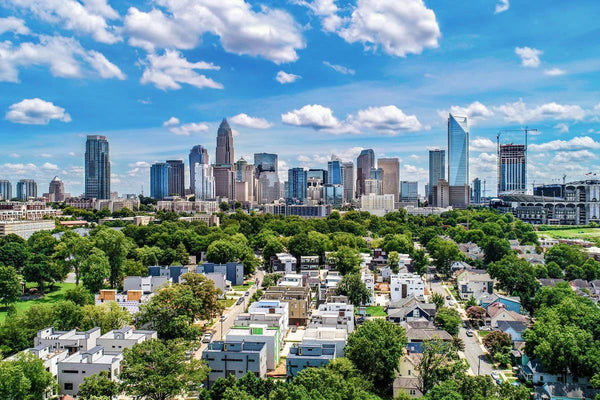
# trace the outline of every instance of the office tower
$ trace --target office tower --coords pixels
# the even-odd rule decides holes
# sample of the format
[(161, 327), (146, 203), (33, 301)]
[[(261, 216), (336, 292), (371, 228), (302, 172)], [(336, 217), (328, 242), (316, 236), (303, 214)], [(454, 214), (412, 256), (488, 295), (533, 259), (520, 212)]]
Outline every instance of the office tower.
[(170, 170), (171, 166), (167, 163), (156, 163), (151, 166), (150, 171), (150, 197), (157, 200), (161, 200), (166, 197), (170, 195), (169, 190), (169, 182)]
[(500, 144), (498, 148), (498, 194), (517, 193), (526, 193), (526, 149), (525, 145), (519, 144)]
[(91, 198), (102, 199), (110, 199), (110, 186), (111, 172), (109, 152), (109, 144), (106, 136), (92, 135), (87, 136), (85, 156), (85, 197), (89, 199)]
[(243, 157), (235, 163), (236, 182), (235, 183), (235, 200), (242, 202), (254, 202), (256, 184), (255, 173), (255, 165), (249, 164)]
[(433, 205), (435, 207), (447, 208), (450, 204), (450, 187), (447, 181), (441, 178), (435, 185), (432, 190), (433, 190), (433, 196), (434, 200)]
[(326, 184), (323, 188), (323, 199), (325, 204), (336, 206), (341, 206), (343, 203), (344, 189), (343, 185), (339, 184)]
[(449, 198), (450, 206), (457, 208), (466, 208), (470, 203), (470, 188), (468, 184), (463, 185), (457, 185), (449, 187)]
[(418, 202), (418, 181), (401, 181), (400, 190), (400, 197), (402, 202)]
[(473, 186), (472, 190), (473, 196), (472, 194), (473, 203), (476, 204), (481, 204), (482, 199), (481, 190), (481, 181), (477, 176), (473, 181)]
[(365, 191), (364, 195), (374, 194), (378, 195), (382, 194), (382, 190), (381, 185), (382, 181), (378, 179), (366, 179), (365, 182)]
[(213, 174), (213, 168), (210, 164), (196, 163), (194, 168), (195, 174), (194, 190), (195, 189), (194, 195), (196, 200), (207, 200), (215, 198), (215, 180)]
[(332, 161), (328, 161), (328, 177), (327, 184), (343, 184), (342, 169), (342, 165), (341, 160), (334, 155), (332, 155), (331, 160)]
[(467, 117), (460, 117), (449, 114), (448, 123), (448, 181), (450, 186), (459, 186), (468, 185), (469, 181), (469, 135)]
[(302, 168), (292, 168), (288, 170), (288, 191), (286, 197), (286, 202), (289, 204), (302, 204), (306, 201), (307, 193), (307, 175), (306, 171)]
[(309, 177), (307, 172), (307, 197), (309, 205), (317, 205), (321, 203), (323, 199), (323, 179), (316, 177)]
[(5, 200), (11, 200), (12, 198), (12, 185), (10, 181), (8, 180), (0, 180), (0, 199)]
[(365, 179), (371, 179), (371, 169), (373, 169), (375, 165), (375, 155), (373, 149), (363, 149), (357, 158), (357, 171), (356, 188), (357, 198), (366, 193), (365, 192)]
[(319, 179), (323, 185), (327, 183), (328, 183), (328, 171), (323, 169), (309, 169), (307, 172), (307, 179), (312, 178)]
[(383, 170), (380, 168), (372, 168), (371, 170), (370, 179), (373, 179), (381, 181), (383, 180)]
[(395, 201), (398, 201), (399, 195), (399, 183), (400, 179), (399, 166), (399, 158), (380, 158), (378, 161), (378, 167), (382, 169), (383, 173), (382, 186), (382, 194), (393, 194)]
[(168, 190), (170, 196), (178, 196), (185, 197), (185, 166), (183, 160), (167, 160), (166, 162), (170, 165), (169, 172), (169, 186)]
[(262, 204), (268, 204), (280, 199), (281, 197), (281, 185), (278, 174), (277, 172), (269, 171), (263, 171), (260, 175), (258, 179), (258, 186), (257, 201)]
[(354, 164), (351, 162), (343, 162), (342, 165), (342, 169), (343, 193), (343, 201), (350, 203), (354, 198), (354, 186), (355, 182), (354, 173)]
[(232, 166), (234, 163), (234, 155), (233, 136), (232, 131), (226, 119), (223, 119), (218, 129), (217, 136), (216, 158), (215, 163), (220, 166), (224, 165), (228, 165)]
[(21, 179), (17, 184), (16, 191), (17, 189), (17, 197), (22, 201), (27, 201), (30, 196), (34, 198), (38, 196), (37, 184), (34, 180), (30, 179)]
[(55, 202), (61, 202), (65, 200), (65, 189), (63, 181), (56, 176), (55, 176), (49, 185), (49, 200)]
[(232, 166), (228, 165), (213, 165), (213, 173), (215, 184), (215, 196), (219, 197), (223, 197), (232, 200), (234, 199), (235, 191), (235, 171), (232, 170)]
[(433, 204), (433, 195), (432, 191), (437, 182), (441, 179), (446, 180), (445, 165), (445, 150), (434, 149), (429, 151), (429, 175), (428, 188), (426, 192), (429, 204)]
[(195, 183), (196, 179), (195, 164), (209, 164), (209, 155), (207, 149), (201, 145), (195, 145), (191, 150), (189, 154), (190, 183), (190, 187), (191, 193), (195, 193)]
[(263, 153), (254, 153), (254, 164), (256, 171), (256, 176), (259, 177), (262, 172), (278, 172), (278, 158), (277, 154)]

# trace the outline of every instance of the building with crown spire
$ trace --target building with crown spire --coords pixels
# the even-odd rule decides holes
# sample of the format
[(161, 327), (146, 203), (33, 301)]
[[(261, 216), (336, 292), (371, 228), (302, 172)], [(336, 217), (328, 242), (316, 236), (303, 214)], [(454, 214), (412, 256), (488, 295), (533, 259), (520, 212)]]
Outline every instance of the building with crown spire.
[(65, 188), (64, 183), (57, 175), (52, 180), (49, 185), (48, 200), (52, 202), (63, 202), (68, 196), (69, 198), (71, 194), (65, 193)]
[(217, 140), (215, 164), (213, 168), (213, 173), (215, 180), (215, 195), (233, 200), (235, 196), (235, 186), (236, 176), (234, 168), (234, 159), (233, 136), (232, 131), (225, 117), (219, 127), (217, 133)]

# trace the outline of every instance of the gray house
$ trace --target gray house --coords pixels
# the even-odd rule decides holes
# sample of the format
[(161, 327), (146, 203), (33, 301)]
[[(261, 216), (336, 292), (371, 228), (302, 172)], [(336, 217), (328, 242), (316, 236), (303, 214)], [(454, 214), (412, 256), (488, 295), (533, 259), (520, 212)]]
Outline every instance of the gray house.
[(315, 367), (319, 368), (325, 366), (332, 360), (336, 358), (336, 346), (333, 344), (324, 343), (316, 344), (306, 344), (302, 343), (293, 345), (290, 349), (286, 363), (287, 379), (289, 380), (296, 376), (301, 371), (306, 368)]
[(215, 381), (219, 378), (225, 378), (230, 375), (234, 375), (238, 379), (250, 372), (261, 378), (266, 377), (267, 367), (267, 345), (263, 342), (244, 342), (214, 341), (209, 344), (207, 349), (203, 351), (202, 358), (210, 368), (210, 373), (206, 384), (210, 388)]

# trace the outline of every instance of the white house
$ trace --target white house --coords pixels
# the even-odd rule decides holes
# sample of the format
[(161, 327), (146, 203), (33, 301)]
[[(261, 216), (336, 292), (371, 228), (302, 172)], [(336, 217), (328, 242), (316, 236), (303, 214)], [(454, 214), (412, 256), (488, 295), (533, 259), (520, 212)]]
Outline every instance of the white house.
[(328, 327), (320, 326), (318, 327), (310, 327), (306, 329), (302, 343), (307, 344), (319, 345), (320, 344), (331, 344), (335, 345), (336, 353), (339, 357), (344, 357), (344, 350), (348, 337), (348, 331), (342, 328)]
[(413, 295), (419, 299), (423, 299), (425, 286), (423, 280), (419, 275), (407, 273), (402, 273), (398, 274), (393, 274), (390, 278), (391, 302), (396, 301)]
[(279, 286), (292, 287), (302, 287), (303, 285), (303, 275), (299, 274), (289, 274), (289, 273), (284, 275), (283, 280), (278, 284)]
[(126, 292), (130, 290), (136, 290), (141, 291), (146, 294), (159, 291), (158, 289), (170, 283), (170, 279), (165, 276), (148, 276), (144, 277), (138, 276), (128, 276), (124, 278), (123, 287), (123, 291)]
[(60, 393), (77, 396), (79, 389), (79, 385), (83, 382), (85, 378), (102, 371), (107, 371), (111, 380), (116, 380), (121, 368), (121, 363), (123, 358), (122, 354), (114, 355), (105, 354), (102, 346), (97, 346), (90, 349), (81, 351), (74, 354), (63, 360), (58, 363), (58, 383)]
[(251, 324), (247, 327), (237, 327), (235, 326), (226, 333), (225, 342), (250, 342), (265, 343), (267, 349), (266, 353), (267, 359), (267, 370), (274, 370), (279, 363), (281, 347), (283, 342), (281, 334), (278, 328), (272, 327), (262, 324)]
[[(251, 304), (248, 308), (247, 315), (249, 315), (248, 319), (257, 323), (262, 320), (266, 320), (265, 316), (277, 317), (277, 325), (284, 336), (289, 327), (289, 303), (278, 300), (270, 300), (262, 299)], [(271, 327), (275, 325), (267, 324)]]
[(126, 327), (124, 328), (110, 331), (98, 338), (96, 342), (98, 346), (102, 346), (104, 349), (104, 354), (109, 355), (114, 355), (122, 353), (125, 348), (131, 348), (136, 344), (144, 342), (146, 340), (157, 338), (157, 331), (147, 331), (135, 330), (131, 327)]
[(354, 305), (343, 303), (326, 303), (319, 306), (318, 310), (313, 311), (309, 325), (309, 327), (330, 327), (346, 329), (348, 333), (352, 333), (354, 330)]
[(374, 303), (375, 299), (375, 281), (374, 274), (370, 272), (367, 271), (369, 270), (363, 270), (361, 277), (362, 282), (363, 282), (369, 291), (370, 293), (370, 298), (366, 305), (371, 305)]
[(97, 327), (87, 331), (78, 331), (74, 329), (69, 331), (57, 331), (52, 326), (39, 331), (34, 339), (34, 348), (37, 348), (41, 346), (48, 346), (50, 351), (55, 351), (66, 350), (70, 355), (78, 351), (84, 351), (92, 348), (96, 346), (96, 340), (101, 336), (101, 331), (99, 327)]

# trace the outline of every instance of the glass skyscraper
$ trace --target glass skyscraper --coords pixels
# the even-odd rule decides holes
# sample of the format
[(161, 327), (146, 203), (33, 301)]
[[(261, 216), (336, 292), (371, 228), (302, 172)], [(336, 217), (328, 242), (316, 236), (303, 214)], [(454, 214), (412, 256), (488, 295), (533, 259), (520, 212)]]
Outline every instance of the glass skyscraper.
[(195, 145), (191, 150), (189, 154), (190, 181), (190, 188), (192, 193), (195, 193), (196, 168), (195, 165), (198, 164), (209, 164), (209, 155), (207, 150), (204, 146), (200, 145)]
[(256, 171), (257, 177), (263, 172), (269, 171), (270, 172), (278, 172), (278, 158), (277, 154), (263, 153), (254, 153), (254, 164)]
[(328, 184), (339, 184), (339, 185), (343, 184), (342, 169), (342, 162), (338, 159), (333, 159), (328, 162)]
[(111, 173), (109, 151), (109, 144), (106, 136), (92, 135), (87, 136), (85, 158), (85, 197), (89, 199), (91, 198), (102, 199), (110, 199), (110, 185)]
[(151, 166), (150, 171), (150, 196), (157, 200), (161, 200), (165, 197), (169, 195), (169, 175), (170, 165), (167, 163), (156, 163)]
[(467, 117), (460, 117), (449, 114), (448, 123), (448, 164), (449, 186), (463, 186), (469, 184), (469, 134)]
[(500, 144), (498, 151), (498, 194), (509, 193), (526, 193), (526, 149), (525, 145), (519, 144)]
[(175, 195), (185, 197), (185, 166), (182, 160), (167, 160), (166, 162), (170, 165), (169, 174), (169, 186), (168, 190), (170, 195)]
[(433, 191), (432, 193), (433, 187), (437, 185), (438, 180), (442, 179), (446, 180), (445, 165), (445, 150), (434, 149), (429, 151), (429, 171), (428, 192), (427, 194), (430, 205), (433, 203), (432, 197)]
[(12, 185), (10, 181), (8, 180), (0, 180), (0, 197), (4, 200), (8, 200), (12, 199)]
[(307, 195), (307, 176), (306, 171), (302, 168), (292, 168), (288, 170), (288, 188), (286, 196), (286, 200), (288, 204), (301, 204), (305, 202)]
[(17, 184), (16, 190), (17, 192), (17, 197), (22, 201), (26, 201), (30, 197), (34, 198), (38, 196), (38, 190), (36, 181), (31, 179), (21, 179)]
[(218, 129), (217, 136), (216, 158), (215, 163), (220, 166), (224, 166), (226, 165), (233, 166), (234, 162), (234, 156), (233, 137), (232, 130), (229, 125), (226, 119), (223, 119)]
[(363, 149), (357, 158), (357, 171), (356, 188), (357, 198), (366, 193), (365, 192), (365, 180), (371, 179), (371, 171), (375, 165), (375, 155), (373, 149)]

